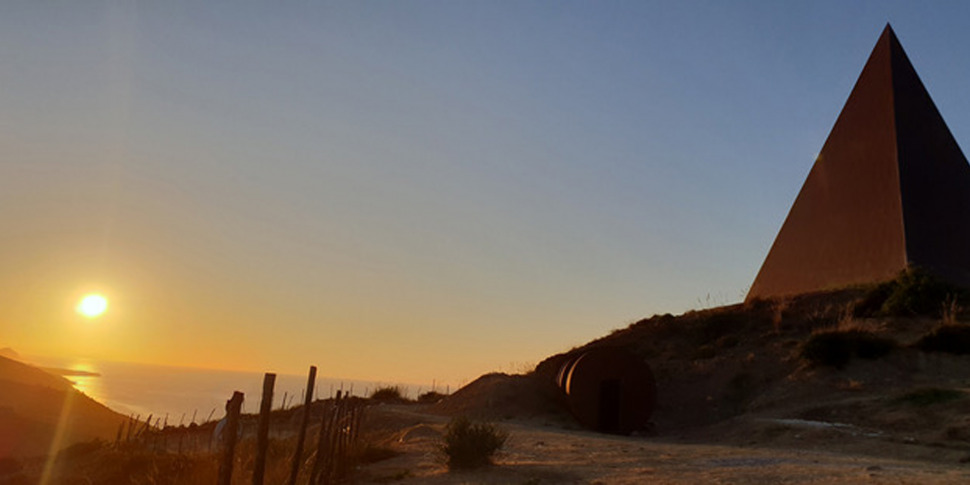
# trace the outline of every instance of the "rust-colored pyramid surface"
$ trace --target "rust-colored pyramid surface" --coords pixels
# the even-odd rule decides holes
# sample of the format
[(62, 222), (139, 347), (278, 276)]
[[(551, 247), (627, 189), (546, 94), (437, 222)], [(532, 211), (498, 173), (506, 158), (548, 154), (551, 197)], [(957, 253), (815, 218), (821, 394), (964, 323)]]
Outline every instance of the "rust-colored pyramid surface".
[(808, 293), (891, 279), (906, 267), (919, 266), (958, 284), (970, 285), (970, 167), (922, 83), (891, 28), (888, 24), (880, 37), (792, 207), (747, 296), (747, 300)]

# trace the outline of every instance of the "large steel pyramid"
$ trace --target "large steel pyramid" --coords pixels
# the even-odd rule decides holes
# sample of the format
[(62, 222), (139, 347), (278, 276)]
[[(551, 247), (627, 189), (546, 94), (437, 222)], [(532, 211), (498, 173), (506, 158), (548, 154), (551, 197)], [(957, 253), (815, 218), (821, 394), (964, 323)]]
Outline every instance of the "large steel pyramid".
[(775, 240), (747, 296), (747, 300), (817, 292), (892, 279), (903, 269), (917, 266), (958, 284), (970, 285), (970, 166), (924, 87), (889, 24), (880, 37)]

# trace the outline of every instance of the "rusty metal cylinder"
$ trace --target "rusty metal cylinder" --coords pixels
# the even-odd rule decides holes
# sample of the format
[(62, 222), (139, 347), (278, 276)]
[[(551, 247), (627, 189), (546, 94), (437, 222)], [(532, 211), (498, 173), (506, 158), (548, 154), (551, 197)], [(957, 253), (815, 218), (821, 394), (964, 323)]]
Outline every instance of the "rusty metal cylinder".
[(653, 412), (656, 398), (656, 384), (652, 372), (646, 362), (622, 348), (605, 347), (591, 349), (573, 356), (562, 365), (556, 377), (556, 383), (564, 395), (567, 406), (572, 414), (583, 426), (600, 432), (618, 434), (628, 434), (646, 427)]

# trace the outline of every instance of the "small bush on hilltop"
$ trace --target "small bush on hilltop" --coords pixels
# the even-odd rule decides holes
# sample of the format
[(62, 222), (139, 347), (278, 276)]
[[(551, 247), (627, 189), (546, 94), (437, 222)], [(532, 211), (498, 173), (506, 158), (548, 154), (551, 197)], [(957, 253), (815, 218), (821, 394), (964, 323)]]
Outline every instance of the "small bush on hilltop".
[(916, 315), (935, 316), (940, 314), (941, 309), (949, 301), (953, 307), (968, 301), (968, 292), (964, 289), (941, 280), (924, 270), (917, 268), (912, 268), (902, 272), (894, 279), (874, 287), (857, 303), (854, 313), (858, 317), (881, 315), (886, 316), (912, 316)]
[(829, 366), (841, 369), (855, 356), (867, 359), (875, 359), (884, 356), (897, 347), (896, 341), (878, 336), (870, 331), (859, 329), (852, 329), (844, 330), (834, 329), (814, 332), (804, 344), (801, 349), (801, 356), (814, 365)]
[(897, 280), (895, 279), (890, 281), (881, 283), (874, 287), (870, 288), (862, 298), (855, 303), (853, 310), (853, 316), (860, 318), (877, 316), (881, 314), (883, 306), (893, 293), (898, 286)]
[(370, 396), (370, 399), (385, 402), (399, 402), (408, 400), (403, 395), (402, 389), (397, 386), (378, 387)]
[(428, 391), (418, 396), (418, 402), (424, 404), (431, 404), (436, 403), (448, 396), (445, 395), (445, 394), (434, 391)]
[(942, 352), (957, 355), (961, 355), (970, 354), (970, 325), (960, 324), (942, 324), (920, 338), (913, 346), (924, 352)]
[(503, 447), (508, 437), (507, 433), (488, 423), (474, 423), (466, 417), (462, 416), (453, 419), (447, 426), (441, 451), (447, 456), (447, 463), (450, 469), (466, 469), (482, 467), (491, 464), (491, 459), (494, 454)]

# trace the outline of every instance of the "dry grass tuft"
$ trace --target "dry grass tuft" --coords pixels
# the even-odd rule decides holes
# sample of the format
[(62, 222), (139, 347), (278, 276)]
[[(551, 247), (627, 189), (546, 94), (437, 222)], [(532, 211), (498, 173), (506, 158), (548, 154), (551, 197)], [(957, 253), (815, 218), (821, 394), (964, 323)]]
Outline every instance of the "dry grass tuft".
[(897, 341), (877, 335), (885, 328), (882, 324), (854, 319), (851, 309), (847, 307), (835, 327), (814, 331), (804, 343), (801, 348), (801, 356), (813, 365), (834, 367), (840, 369), (844, 367), (854, 356), (866, 359), (876, 359), (886, 355), (898, 346)]
[(447, 463), (450, 469), (467, 469), (483, 467), (491, 464), (492, 456), (503, 447), (509, 435), (490, 423), (473, 422), (463, 415), (452, 420), (447, 426), (441, 451), (447, 456)]

